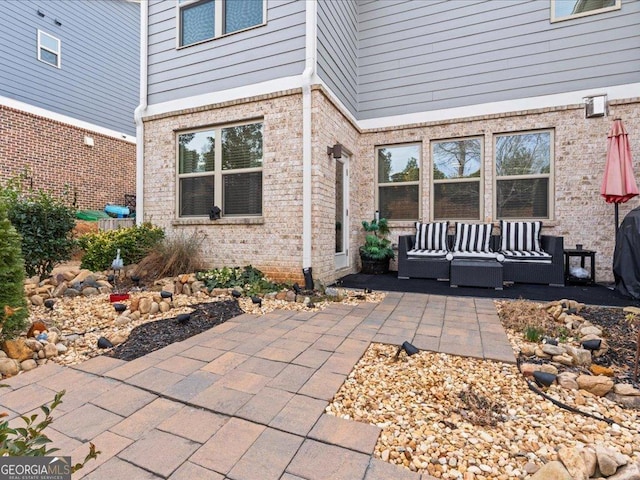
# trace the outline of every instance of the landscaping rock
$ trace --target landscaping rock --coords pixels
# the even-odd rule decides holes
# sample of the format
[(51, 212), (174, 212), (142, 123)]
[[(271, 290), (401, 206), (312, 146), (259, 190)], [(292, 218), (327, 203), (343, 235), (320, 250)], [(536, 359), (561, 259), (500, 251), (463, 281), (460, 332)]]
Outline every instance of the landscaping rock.
[(20, 361), (20, 366), (21, 370), (25, 371), (29, 371), (35, 368), (38, 366), (35, 360), (31, 359), (28, 359), (21, 362)]
[(592, 360), (590, 351), (582, 348), (578, 348), (568, 345), (564, 348), (566, 348), (567, 354), (571, 356), (574, 365), (579, 366), (589, 366)]
[(147, 314), (150, 312), (152, 301), (152, 299), (148, 297), (144, 297), (142, 298), (141, 298), (138, 306), (138, 310), (142, 315)]
[(67, 288), (64, 292), (64, 297), (71, 298), (79, 296), (81, 293), (81, 292), (74, 288)]
[(531, 480), (573, 480), (571, 475), (563, 465), (560, 461), (552, 461), (542, 466), (531, 478)]
[(567, 447), (561, 447), (558, 452), (558, 456), (560, 460), (573, 479), (574, 480), (588, 480), (589, 476), (584, 458), (579, 449)]
[(93, 296), (99, 294), (98, 288), (90, 286), (82, 289), (82, 294), (85, 296)]
[(640, 410), (640, 396), (636, 395), (623, 395), (612, 392), (609, 392), (606, 396), (607, 399), (620, 405), (626, 408), (631, 409)]
[(579, 386), (576, 380), (577, 374), (570, 372), (562, 372), (557, 375), (557, 383), (562, 387), (566, 389), (573, 390), (578, 390)]
[(640, 396), (640, 390), (635, 388), (630, 384), (625, 384), (619, 383), (614, 385), (613, 392), (616, 394), (621, 395), (636, 396)]
[(60, 282), (55, 288), (52, 293), (52, 297), (54, 297), (58, 298), (63, 296), (68, 288), (68, 286), (67, 282)]
[(0, 358), (0, 374), (3, 376), (10, 376), (17, 375), (20, 370), (20, 364), (17, 360), (9, 358)]
[(615, 374), (612, 368), (595, 364), (590, 366), (590, 371), (595, 375), (601, 375), (609, 377), (613, 377)]
[(58, 350), (55, 344), (51, 343), (47, 343), (43, 345), (43, 350), (46, 358), (49, 358), (54, 357), (58, 355)]
[[(72, 284), (79, 284), (81, 283), (91, 275), (92, 275), (92, 271), (85, 269), (83, 269), (74, 277), (70, 280), (66, 280), (68, 281)], [(65, 278), (67, 278), (66, 275)]]
[(6, 354), (9, 359), (14, 359), (21, 362), (32, 357), (33, 351), (28, 347), (23, 339), (18, 339), (14, 340), (7, 340), (2, 343), (1, 348)]
[(581, 389), (598, 396), (603, 396), (613, 389), (614, 383), (612, 379), (604, 376), (579, 375), (576, 379), (580, 389)]
[(557, 356), (562, 355), (566, 352), (564, 348), (565, 347), (548, 344), (542, 344), (541, 347), (542, 351), (546, 354), (552, 356)]
[(600, 445), (595, 445), (594, 448), (597, 458), (598, 468), (604, 476), (608, 477), (616, 473), (618, 467), (626, 465), (628, 461), (626, 457), (618, 452), (610, 448), (604, 447)]
[(621, 468), (613, 475), (607, 478), (610, 480), (640, 480), (640, 461), (637, 463), (629, 464)]
[(41, 295), (35, 294), (30, 297), (30, 300), (33, 305), (39, 306), (43, 306), (44, 304), (44, 299)]

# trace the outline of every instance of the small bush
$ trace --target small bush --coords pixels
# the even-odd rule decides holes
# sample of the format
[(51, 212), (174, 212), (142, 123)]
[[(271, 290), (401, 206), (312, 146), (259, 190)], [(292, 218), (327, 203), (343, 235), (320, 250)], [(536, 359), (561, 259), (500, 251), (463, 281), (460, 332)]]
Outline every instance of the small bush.
[(43, 190), (35, 191), (23, 191), (20, 182), (10, 182), (3, 192), (7, 200), (8, 212), (8, 218), (22, 238), (22, 250), (27, 275), (31, 276), (36, 275), (42, 276), (50, 274), (56, 265), (70, 259), (75, 243), (72, 237), (72, 231), (75, 225), (75, 209), (66, 205), (62, 200)]
[(84, 252), (81, 263), (81, 268), (95, 271), (109, 270), (119, 248), (124, 265), (140, 262), (164, 237), (164, 230), (146, 223), (142, 225), (82, 235), (78, 240), (78, 244)]
[(181, 236), (166, 238), (161, 242), (146, 256), (140, 261), (134, 273), (141, 278), (160, 278), (179, 275), (179, 274), (195, 272), (202, 269), (202, 264), (200, 254), (200, 249), (203, 239), (195, 233), (189, 237)]
[[(45, 456), (60, 450), (57, 448), (48, 448), (48, 444), (52, 442), (43, 431), (54, 421), (51, 414), (58, 405), (62, 402), (62, 398), (65, 393), (64, 390), (55, 395), (53, 402), (49, 405), (44, 405), (40, 407), (45, 415), (45, 419), (37, 424), (36, 422), (38, 415), (36, 414), (21, 417), (26, 427), (10, 428), (7, 420), (0, 422), (0, 456)], [(92, 443), (90, 443), (89, 452), (83, 462), (71, 466), (71, 474), (80, 469), (90, 460), (96, 458), (101, 452), (97, 451)], [(1, 418), (5, 414), (0, 414)]]
[(532, 326), (528, 326), (525, 330), (524, 335), (526, 340), (530, 342), (537, 343), (541, 340), (543, 334), (543, 330)]
[(0, 318), (0, 340), (14, 338), (24, 327), (28, 313), (24, 289), (24, 263), (21, 250), (21, 238), (8, 220), (6, 206), (0, 197)]
[(246, 294), (251, 295), (281, 290), (282, 285), (274, 283), (267, 279), (261, 271), (249, 265), (243, 268), (239, 267), (226, 267), (197, 273), (196, 278), (204, 282), (209, 290), (216, 288), (230, 288), (239, 287), (243, 289)]

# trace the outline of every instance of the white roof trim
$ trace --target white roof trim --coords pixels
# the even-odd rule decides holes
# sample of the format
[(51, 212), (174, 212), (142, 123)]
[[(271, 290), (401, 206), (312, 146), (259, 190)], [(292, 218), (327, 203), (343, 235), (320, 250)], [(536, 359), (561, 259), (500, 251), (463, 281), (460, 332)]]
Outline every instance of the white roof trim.
[(136, 137), (119, 132), (55, 112), (6, 97), (0, 96), (0, 105), (56, 121), (75, 127), (121, 140), (134, 144), (136, 143)]

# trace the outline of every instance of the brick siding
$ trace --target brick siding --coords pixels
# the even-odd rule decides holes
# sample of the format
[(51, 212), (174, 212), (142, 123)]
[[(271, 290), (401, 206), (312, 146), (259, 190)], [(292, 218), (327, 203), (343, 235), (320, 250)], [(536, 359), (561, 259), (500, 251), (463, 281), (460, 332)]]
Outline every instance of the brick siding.
[[(131, 143), (11, 108), (0, 105), (0, 185), (24, 172), (25, 168), (29, 169), (30, 182), (35, 190), (44, 189), (60, 196), (69, 191), (69, 202), (75, 200), (78, 209), (103, 210), (106, 203), (124, 204), (124, 194), (136, 194), (136, 145)], [(85, 135), (94, 139), (94, 147), (84, 145)]]
[[(203, 257), (208, 266), (216, 267), (252, 264), (276, 280), (302, 280), (302, 95), (298, 90), (149, 118), (145, 124), (145, 219), (174, 232), (187, 235), (195, 233), (203, 239)], [(421, 177), (421, 220), (430, 219), (430, 141), (475, 136), (484, 137), (483, 221), (496, 223), (494, 208), (493, 138), (495, 134), (542, 129), (554, 130), (553, 189), (555, 203), (551, 220), (543, 221), (543, 234), (563, 235), (567, 248), (581, 242), (585, 248), (596, 250), (596, 268), (598, 281), (612, 281), (611, 267), (614, 245), (614, 206), (605, 203), (599, 193), (606, 156), (606, 137), (614, 117), (621, 117), (629, 133), (636, 163), (640, 154), (640, 98), (611, 102), (609, 117), (585, 119), (583, 105), (574, 105), (374, 130), (360, 131), (341, 110), (322, 87), (314, 87), (312, 102), (312, 264), (315, 278), (327, 284), (342, 275), (359, 270), (358, 248), (364, 238), (360, 222), (372, 219), (375, 209), (376, 187), (375, 146), (410, 142), (422, 142)], [(176, 220), (176, 131), (241, 121), (264, 118), (263, 215), (259, 221), (227, 220)], [(326, 153), (326, 148), (340, 142), (350, 154), (350, 235), (349, 248), (350, 268), (336, 273), (334, 263), (335, 239), (335, 160)], [(413, 233), (413, 222), (392, 223), (392, 241), (396, 242), (399, 234)], [(620, 206), (620, 219), (639, 204), (640, 198)]]

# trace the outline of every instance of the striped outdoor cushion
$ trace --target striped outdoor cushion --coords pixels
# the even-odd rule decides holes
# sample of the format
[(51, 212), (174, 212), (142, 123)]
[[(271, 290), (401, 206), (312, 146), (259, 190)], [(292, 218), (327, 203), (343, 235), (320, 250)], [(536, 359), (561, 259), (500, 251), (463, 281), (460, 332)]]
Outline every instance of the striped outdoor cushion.
[(541, 252), (540, 241), (540, 234), (542, 222), (538, 221), (520, 222), (510, 222), (504, 220), (500, 222), (501, 226), (501, 251), (528, 251)]
[(447, 238), (448, 222), (427, 223), (416, 222), (416, 237), (414, 247), (417, 250), (443, 250), (448, 251)]
[(446, 250), (436, 250), (416, 249), (412, 249), (407, 252), (408, 257), (418, 257), (441, 258), (445, 258), (449, 252)]
[(493, 225), (491, 224), (469, 224), (456, 222), (456, 231), (455, 236), (454, 251), (469, 252), (491, 252), (490, 245), (490, 238)]
[(552, 263), (552, 256), (544, 251), (510, 250), (504, 250), (499, 253), (504, 254), (504, 262), (521, 262), (544, 263)]

